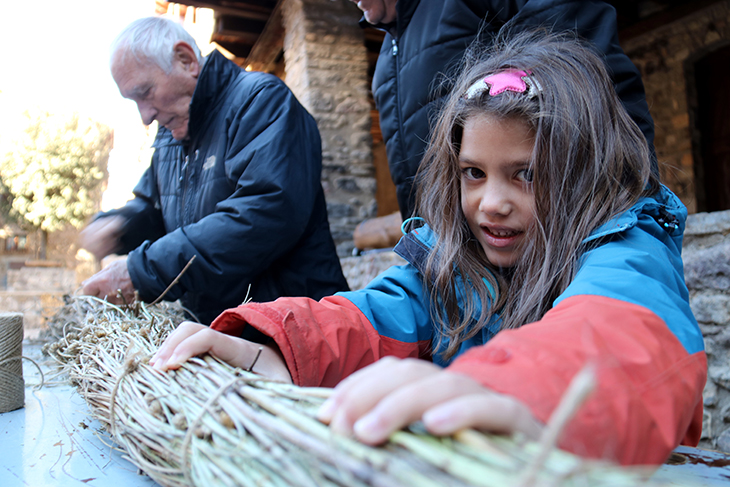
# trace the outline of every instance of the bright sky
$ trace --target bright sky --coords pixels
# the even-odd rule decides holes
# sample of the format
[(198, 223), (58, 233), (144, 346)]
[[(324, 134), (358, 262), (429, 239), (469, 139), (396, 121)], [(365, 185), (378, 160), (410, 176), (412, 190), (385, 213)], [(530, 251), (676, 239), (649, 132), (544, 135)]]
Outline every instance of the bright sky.
[[(16, 118), (25, 110), (39, 108), (53, 112), (78, 112), (110, 126), (115, 130), (115, 144), (109, 162), (109, 186), (102, 203), (104, 210), (119, 206), (131, 197), (131, 190), (149, 163), (149, 157), (141, 155), (140, 150), (151, 142), (134, 103), (121, 97), (109, 71), (109, 46), (119, 32), (132, 21), (142, 17), (154, 15), (155, 0), (126, 0), (119, 2), (92, 0), (13, 0), (3, 3), (3, 13), (0, 17), (0, 44), (3, 48), (4, 65), (0, 72), (0, 140), (17, 128)], [(204, 52), (212, 22), (212, 10), (198, 10), (199, 28), (193, 34)]]

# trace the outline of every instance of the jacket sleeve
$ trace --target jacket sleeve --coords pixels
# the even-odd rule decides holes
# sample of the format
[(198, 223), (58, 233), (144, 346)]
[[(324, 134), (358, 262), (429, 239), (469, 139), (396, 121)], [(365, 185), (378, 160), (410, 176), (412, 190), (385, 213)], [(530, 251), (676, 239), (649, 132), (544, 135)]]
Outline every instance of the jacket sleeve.
[(217, 203), (214, 211), (196, 222), (176, 229), (153, 242), (146, 242), (130, 254), (128, 264), (132, 281), (143, 299), (149, 300), (158, 297), (194, 254), (196, 261), (169, 292), (165, 299), (176, 300), (186, 291), (215, 287), (225, 294), (234, 281), (250, 283), (278, 259), (290, 251), (302, 238), (312, 217), (317, 199), (321, 194), (321, 160), (320, 137), (315, 122), (284, 84), (271, 78), (259, 82), (237, 106), (227, 106), (224, 116), (229, 119), (227, 133), (215, 142), (226, 144), (226, 177), (234, 187), (231, 195)]
[(159, 198), (154, 175), (154, 163), (143, 174), (140, 180), (134, 189), (134, 198), (126, 203), (123, 207), (97, 214), (94, 220), (114, 216), (122, 216), (125, 220), (120, 239), (120, 247), (115, 253), (122, 254), (128, 254), (146, 240), (153, 241), (165, 235), (165, 228), (159, 202)]
[(690, 311), (679, 252), (682, 237), (673, 240), (657, 223), (645, 221), (646, 231), (638, 227), (619, 234), (608, 242), (586, 253), (575, 279), (543, 319), (514, 330), (504, 330), (485, 345), (470, 350), (449, 366), (450, 370), (470, 376), (491, 389), (516, 397), (526, 404), (540, 421), (546, 423), (574, 375), (589, 362), (597, 368), (596, 389), (562, 433), (560, 446), (580, 455), (607, 459), (626, 464), (659, 464), (679, 443), (696, 445), (700, 437), (702, 417), (702, 394), (707, 368), (701, 332)]
[(252, 326), (274, 340), (284, 356), (295, 384), (302, 386), (333, 386), (352, 373), (386, 356), (429, 358), (433, 325), (429, 319), (420, 278), (412, 265), (390, 267), (363, 290), (342, 293), (317, 301), (307, 298), (280, 298), (271, 303), (250, 303), (225, 311), (210, 325), (213, 329), (239, 337), (246, 326)]

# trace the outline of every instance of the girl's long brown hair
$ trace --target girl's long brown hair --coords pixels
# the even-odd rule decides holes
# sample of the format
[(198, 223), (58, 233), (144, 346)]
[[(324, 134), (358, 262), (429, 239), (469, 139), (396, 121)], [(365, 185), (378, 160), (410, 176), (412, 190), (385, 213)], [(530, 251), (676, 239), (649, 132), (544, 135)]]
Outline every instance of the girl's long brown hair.
[[(583, 241), (598, 227), (633, 206), (642, 195), (655, 193), (660, 183), (650, 170), (650, 155), (642, 133), (626, 112), (616, 94), (602, 59), (587, 45), (572, 37), (532, 31), (516, 35), (501, 34), (490, 49), (478, 51), (474, 47), (465, 58), (463, 68), (437, 119), (430, 143), (417, 177), (417, 212), (435, 232), (437, 240), (426, 261), (425, 280), (432, 297), (432, 315), (439, 327), (439, 339), (434, 344), (435, 349), (445, 342), (444, 359), (453, 357), (462, 342), (478, 333), (500, 309), (504, 328), (515, 328), (540, 319), (573, 279), (584, 248)], [(480, 245), (471, 233), (461, 208), (460, 173), (458, 161), (461, 136), (466, 120), (479, 113), (498, 119), (514, 118), (523, 121), (536, 136), (531, 163), (535, 204), (535, 224), (527, 230), (522, 256), (513, 269), (498, 269), (488, 261)], [(478, 80), (506, 69), (526, 70), (541, 88), (536, 97), (508, 91), (492, 97), (486, 92), (470, 99), (463, 97), (468, 88)], [(460, 307), (456, 295), (464, 299)]]

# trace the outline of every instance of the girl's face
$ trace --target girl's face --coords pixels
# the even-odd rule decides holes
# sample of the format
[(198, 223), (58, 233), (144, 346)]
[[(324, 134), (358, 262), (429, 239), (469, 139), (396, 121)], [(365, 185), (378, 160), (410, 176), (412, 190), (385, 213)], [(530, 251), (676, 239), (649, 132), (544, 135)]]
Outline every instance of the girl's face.
[(498, 267), (512, 267), (521, 255), (522, 244), (526, 231), (534, 222), (534, 195), (532, 189), (532, 176), (529, 165), (534, 145), (534, 137), (527, 125), (517, 119), (498, 119), (485, 115), (476, 115), (467, 120), (463, 130), (459, 160), (461, 175), (461, 205), (469, 226), (481, 245), (489, 261)]

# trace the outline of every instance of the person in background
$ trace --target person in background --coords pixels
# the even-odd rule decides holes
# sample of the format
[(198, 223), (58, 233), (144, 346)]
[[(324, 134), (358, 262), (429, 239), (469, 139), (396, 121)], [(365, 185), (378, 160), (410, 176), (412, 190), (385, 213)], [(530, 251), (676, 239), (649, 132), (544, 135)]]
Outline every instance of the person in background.
[[(700, 438), (707, 364), (702, 335), (690, 308), (680, 253), (687, 210), (678, 198), (657, 181), (645, 137), (618, 99), (602, 58), (587, 45), (565, 35), (525, 32), (502, 38), (487, 52), (470, 58), (440, 111), (419, 176), (417, 217), (395, 250), (408, 264), (389, 268), (362, 290), (342, 293), (316, 301), (304, 298), (281, 298), (275, 302), (246, 304), (222, 313), (209, 328), (190, 322), (182, 324), (163, 344), (149, 363), (161, 370), (178, 368), (188, 358), (207, 351), (234, 365), (304, 386), (337, 386), (317, 415), (334, 430), (370, 444), (382, 443), (395, 430), (420, 419), (432, 434), (447, 435), (466, 427), (538, 437), (574, 378), (583, 370), (593, 370), (593, 391), (561, 434), (560, 446), (579, 455), (630, 464), (661, 464), (678, 444), (696, 445)], [(252, 326), (274, 341), (262, 347), (238, 337)]]
[[(134, 198), (121, 208), (98, 215), (81, 234), (81, 245), (100, 259), (112, 253), (129, 255), (106, 267), (83, 283), (83, 292), (116, 302), (133, 300), (135, 290), (143, 301), (154, 301), (179, 277), (163, 298), (180, 301), (200, 322), (209, 323), (223, 310), (241, 304), (246, 298), (265, 302), (281, 296), (307, 296), (315, 299), (348, 289), (331, 236), (321, 179), (321, 142), (316, 123), (281, 80), (269, 74), (244, 71), (217, 51), (203, 58), (193, 38), (180, 25), (168, 19), (153, 17), (134, 21), (117, 38), (111, 51), (111, 71), (122, 95), (136, 103), (144, 124), (159, 123), (152, 162), (134, 190)], [(189, 261), (191, 266), (180, 275)]]
[(639, 71), (625, 54), (619, 44), (615, 10), (608, 2), (588, 0), (353, 0), (364, 13), (361, 25), (375, 27), (384, 31), (385, 35), (373, 76), (372, 89), (379, 115), (391, 176), (395, 185), (401, 218), (389, 216), (370, 219), (356, 230), (355, 247), (362, 249), (370, 245), (384, 245), (381, 234), (396, 235), (402, 220), (414, 215), (414, 177), (423, 157), (431, 133), (429, 124), (451, 88), (442, 82), (445, 76), (450, 79), (469, 45), (476, 40), (486, 44), (502, 26), (509, 23), (515, 31), (543, 26), (555, 31), (571, 31), (588, 40), (606, 59), (616, 92), (633, 120), (639, 125), (649, 145), (654, 173), (659, 174), (653, 146), (654, 129)]

